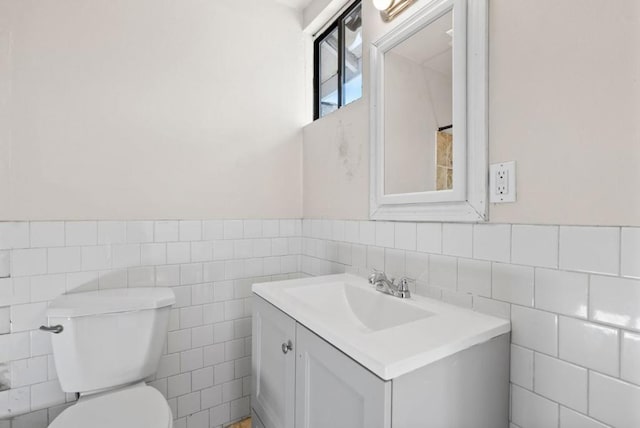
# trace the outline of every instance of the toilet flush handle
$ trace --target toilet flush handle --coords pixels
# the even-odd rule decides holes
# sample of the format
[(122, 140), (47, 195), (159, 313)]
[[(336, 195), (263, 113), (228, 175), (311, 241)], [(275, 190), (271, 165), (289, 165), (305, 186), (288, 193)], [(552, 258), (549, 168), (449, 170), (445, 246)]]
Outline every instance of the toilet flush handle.
[(46, 326), (43, 325), (39, 327), (40, 330), (57, 334), (61, 333), (63, 331), (63, 327), (62, 325)]

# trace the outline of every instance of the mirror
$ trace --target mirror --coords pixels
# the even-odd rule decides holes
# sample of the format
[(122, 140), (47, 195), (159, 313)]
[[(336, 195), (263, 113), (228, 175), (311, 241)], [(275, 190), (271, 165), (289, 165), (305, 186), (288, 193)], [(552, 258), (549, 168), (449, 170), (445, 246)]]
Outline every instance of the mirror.
[(384, 194), (394, 194), (453, 189), (453, 119), (452, 115), (453, 93), (453, 48), (453, 12), (449, 11), (385, 53), (384, 70), (385, 81), (384, 90), (384, 143)]
[(487, 215), (487, 0), (433, 0), (371, 46), (371, 215), (372, 219), (440, 221), (485, 221)]

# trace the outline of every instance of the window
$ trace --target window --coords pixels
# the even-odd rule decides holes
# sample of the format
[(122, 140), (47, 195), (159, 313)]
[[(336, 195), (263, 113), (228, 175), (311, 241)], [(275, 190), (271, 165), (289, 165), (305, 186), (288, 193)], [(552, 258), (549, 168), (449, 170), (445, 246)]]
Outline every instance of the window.
[(341, 15), (321, 34), (317, 37), (314, 43), (314, 120), (322, 117), (362, 97), (362, 18), (360, 1), (358, 0)]

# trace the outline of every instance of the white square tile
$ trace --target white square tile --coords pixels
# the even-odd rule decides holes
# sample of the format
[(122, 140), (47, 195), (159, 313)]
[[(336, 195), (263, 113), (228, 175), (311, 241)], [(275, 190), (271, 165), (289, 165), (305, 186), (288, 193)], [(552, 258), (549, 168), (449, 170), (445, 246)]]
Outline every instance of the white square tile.
[(526, 306), (533, 306), (534, 290), (534, 269), (531, 267), (514, 265), (499, 263), (493, 263), (492, 272), (492, 297), (499, 300)]
[(350, 243), (359, 243), (359, 221), (349, 220), (345, 222), (345, 240)]
[[(203, 389), (208, 388), (213, 386), (213, 381), (214, 372), (213, 367), (204, 367), (204, 368), (196, 370), (192, 372), (192, 389), (194, 391)], [(208, 412), (205, 412), (206, 420), (205, 428), (208, 428)]]
[(166, 264), (167, 258), (166, 244), (162, 243), (152, 243), (148, 244), (141, 244), (141, 265), (161, 265)]
[(49, 248), (47, 255), (47, 263), (48, 267), (47, 269), (49, 273), (74, 272), (81, 270), (81, 247), (64, 247), (62, 248)]
[(10, 251), (8, 250), (0, 250), (0, 278), (6, 278), (10, 277), (11, 273), (10, 262)]
[(384, 272), (391, 278), (399, 279), (404, 276), (405, 268), (405, 253), (401, 250), (397, 250), (389, 248), (385, 248), (385, 263)]
[(279, 226), (279, 220), (262, 220), (262, 229), (263, 237), (268, 238), (274, 238), (280, 236)]
[(29, 233), (29, 222), (0, 222), (0, 249), (4, 250), (9, 249), (28, 248), (30, 244)]
[(126, 223), (122, 221), (98, 221), (98, 244), (118, 244), (126, 242)]
[(640, 334), (636, 334), (629, 332), (623, 332), (622, 338), (621, 357), (621, 378), (627, 381), (640, 385)]
[(243, 239), (243, 230), (244, 226), (242, 220), (224, 220), (224, 239)]
[(213, 260), (213, 241), (192, 241), (191, 244), (191, 262), (204, 262)]
[(11, 361), (11, 381), (12, 389), (47, 381), (47, 356), (40, 356), (38, 357), (15, 361)]
[(203, 352), (202, 348), (197, 348), (181, 352), (180, 356), (181, 366), (181, 372), (188, 372), (199, 369), (203, 367)]
[[(180, 241), (197, 241), (202, 239), (202, 221), (184, 220), (179, 222), (179, 235)], [(242, 224), (241, 220), (239, 224)]]
[(13, 277), (43, 274), (47, 272), (47, 250), (43, 248), (36, 249), (27, 249), (13, 250), (11, 253), (11, 273)]
[(511, 313), (511, 305), (508, 303), (495, 300), (475, 295), (477, 296), (473, 296), (473, 309), (478, 312), (494, 316), (505, 319), (510, 319)]
[(167, 243), (167, 263), (170, 264), (183, 263), (187, 263), (191, 260), (190, 247), (190, 242), (181, 242), (179, 243)]
[(367, 247), (360, 245), (352, 245), (352, 266), (365, 268), (367, 265)]
[(537, 310), (516, 305), (512, 305), (511, 309), (512, 335), (512, 343), (519, 345), (550, 355), (557, 356), (558, 352), (557, 346), (558, 330), (558, 324), (557, 315)]
[(511, 420), (520, 427), (531, 428), (558, 428), (558, 404), (517, 386), (513, 384), (511, 398)]
[(177, 221), (165, 220), (167, 221), (156, 221), (154, 224), (154, 238), (155, 242), (175, 242), (179, 240), (179, 222)]
[[(9, 397), (9, 407), (13, 414), (27, 413), (30, 409), (30, 387), (24, 387), (22, 388), (14, 388), (8, 391)], [(12, 422), (12, 428), (14, 428), (17, 424), (16, 417)], [(24, 428), (30, 427), (26, 423), (23, 427)]]
[(415, 223), (396, 222), (395, 225), (395, 248), (400, 249), (406, 250), (415, 251), (417, 247), (417, 227)]
[(170, 398), (185, 394), (191, 391), (191, 373), (185, 373), (178, 375), (169, 377), (167, 381), (168, 383), (168, 397)]
[(30, 222), (30, 245), (32, 248), (45, 247), (50, 247), (65, 246), (65, 235), (64, 222)]
[(417, 281), (428, 282), (428, 254), (416, 252), (407, 251), (405, 254), (405, 270), (406, 276)]
[(587, 413), (587, 370), (583, 368), (536, 352), (535, 357), (535, 392), (554, 401), (558, 402), (583, 413)]
[(369, 246), (367, 249), (367, 268), (370, 270), (384, 271), (385, 263), (384, 256), (385, 256), (384, 252), (384, 248), (379, 247)]
[(390, 222), (381, 222), (379, 221), (375, 223), (376, 225), (376, 229), (375, 233), (376, 239), (376, 246), (393, 248), (394, 246), (395, 233), (394, 228), (394, 223)]
[(91, 291), (95, 291), (99, 289), (99, 272), (78, 272), (76, 273), (70, 273), (66, 275), (66, 288), (67, 292)]
[(168, 333), (167, 341), (168, 345), (168, 353), (180, 352), (191, 348), (191, 329), (185, 329), (183, 330), (174, 331)]
[(37, 329), (42, 325), (46, 324), (46, 317), (45, 312), (48, 304), (43, 302), (41, 303), (35, 303), (20, 305), (15, 305), (11, 306), (12, 332), (17, 332)]
[(170, 265), (168, 266), (156, 266), (155, 270), (156, 272), (156, 286), (174, 286), (179, 285), (180, 275), (179, 265)]
[(150, 221), (128, 221), (126, 224), (126, 235), (128, 243), (136, 243), (153, 242), (154, 238), (154, 222)]
[(511, 351), (510, 378), (511, 382), (529, 390), (533, 390), (533, 382), (534, 352), (516, 345), (511, 344)]
[(495, 261), (508, 263), (510, 259), (511, 241), (511, 225), (476, 224), (473, 228), (473, 257), (477, 259)]
[(558, 267), (558, 226), (552, 226), (514, 225), (512, 229), (512, 262), (519, 264), (554, 268)]
[(333, 224), (333, 220), (325, 219), (324, 218), (321, 222), (322, 226), (322, 231), (321, 238), (327, 240), (331, 240), (333, 235), (333, 230), (332, 232)]
[(262, 238), (262, 220), (253, 219), (251, 220), (244, 220), (243, 228), (243, 238)]
[(58, 381), (54, 380), (33, 385), (31, 388), (31, 405), (32, 409), (41, 409), (58, 405), (65, 402), (66, 395), (62, 390)]
[(442, 227), (442, 254), (471, 258), (472, 254), (473, 225), (469, 224), (465, 224), (445, 223)]
[(489, 297), (491, 296), (491, 263), (487, 261), (483, 261), (470, 259), (458, 259), (458, 290), (461, 291), (477, 295)]
[(466, 308), (471, 309), (473, 305), (473, 296), (466, 293), (455, 291), (456, 290), (442, 289), (442, 300), (447, 303), (458, 306)]
[(630, 228), (624, 227), (626, 228), (622, 228), (621, 237), (621, 272), (622, 276), (640, 278), (640, 227)]
[(617, 428), (636, 428), (640, 426), (640, 411), (638, 411), (638, 403), (640, 403), (640, 387), (591, 371), (589, 378), (589, 416)]
[(123, 270), (108, 270), (99, 272), (99, 289), (120, 288), (127, 287), (128, 281), (127, 276), (127, 272)]
[(46, 302), (62, 294), (66, 291), (66, 274), (56, 274), (52, 275), (35, 276), (30, 278), (30, 288), (31, 302)]
[(153, 267), (148, 266), (144, 267), (128, 268), (128, 287), (151, 287), (155, 285), (155, 271)]
[(345, 222), (341, 220), (334, 220), (332, 226), (332, 234), (331, 239), (335, 241), (344, 241), (345, 239)]
[(429, 285), (442, 288), (456, 289), (457, 279), (457, 260), (455, 257), (451, 257), (438, 255), (429, 255)]
[(201, 283), (203, 279), (203, 265), (199, 263), (195, 263), (191, 264), (184, 264), (180, 266), (180, 279), (181, 285), (191, 285)]
[(94, 246), (82, 247), (81, 252), (81, 269), (85, 271), (110, 269), (112, 261), (111, 256), (111, 247), (107, 245), (103, 245), (101, 246)]
[(66, 246), (97, 245), (97, 222), (93, 221), (78, 221), (76, 222), (65, 222), (65, 240)]
[(586, 274), (553, 270), (549, 269), (537, 268), (535, 271), (535, 306), (541, 309), (566, 315), (583, 318), (587, 318), (588, 300), (588, 275)]
[(561, 226), (560, 231), (560, 249), (559, 264), (561, 269), (584, 271), (588, 272), (610, 274), (618, 274), (620, 257), (619, 251), (620, 239), (620, 229), (612, 227), (583, 227)]
[(619, 330), (567, 317), (560, 317), (560, 323), (559, 332), (560, 336), (559, 345), (559, 357), (564, 360), (608, 374), (618, 376), (619, 372)]
[(640, 280), (636, 280), (620, 278), (599, 276), (591, 276), (590, 289), (590, 319), (604, 323), (614, 325), (633, 330), (640, 331), (640, 289)]
[(140, 244), (126, 244), (122, 245), (112, 245), (112, 266), (116, 269), (129, 267), (136, 266), (140, 264), (141, 250)]
[(359, 221), (359, 243), (363, 245), (376, 245), (376, 223), (371, 221)]
[(224, 239), (224, 222), (221, 220), (208, 220), (202, 222), (203, 234), (203, 240), (211, 240)]
[[(0, 335), (6, 335), (10, 333), (11, 329), (10, 306), (0, 307)], [(7, 348), (0, 352), (0, 356), (2, 356), (3, 351), (6, 351), (7, 355), (9, 350), (7, 345)], [(0, 357), (0, 362), (7, 361)], [(8, 354), (7, 357), (8, 360)]]
[(560, 408), (560, 428), (606, 428), (608, 427), (584, 415), (562, 406)]
[(222, 403), (222, 385), (217, 385), (219, 386), (214, 386), (210, 388), (203, 390), (201, 394), (201, 407), (204, 409), (214, 407)]

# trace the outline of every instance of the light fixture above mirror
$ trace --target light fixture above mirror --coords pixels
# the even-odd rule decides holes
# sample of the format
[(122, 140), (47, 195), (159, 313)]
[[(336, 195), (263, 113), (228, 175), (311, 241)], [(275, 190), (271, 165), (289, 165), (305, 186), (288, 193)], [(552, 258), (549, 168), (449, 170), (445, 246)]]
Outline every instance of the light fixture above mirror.
[(381, 18), (385, 22), (389, 22), (417, 0), (373, 0), (374, 7), (380, 11)]

